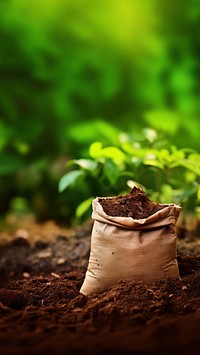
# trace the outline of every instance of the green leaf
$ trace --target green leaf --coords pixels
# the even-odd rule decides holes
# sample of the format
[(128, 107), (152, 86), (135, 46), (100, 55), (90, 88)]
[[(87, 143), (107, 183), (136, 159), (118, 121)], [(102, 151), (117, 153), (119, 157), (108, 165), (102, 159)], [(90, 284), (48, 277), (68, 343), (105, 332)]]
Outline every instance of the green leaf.
[(196, 188), (194, 187), (193, 186), (190, 190), (189, 188), (180, 190), (180, 192), (177, 196), (176, 199), (177, 197), (177, 203), (181, 203), (188, 199), (188, 198), (196, 193)]
[(179, 164), (185, 168), (191, 171), (197, 175), (200, 175), (200, 166), (196, 164), (194, 164), (196, 163), (190, 160), (180, 160)]
[(94, 197), (92, 197), (88, 198), (89, 199), (83, 201), (83, 202), (79, 204), (76, 210), (76, 216), (77, 218), (81, 218), (86, 212), (88, 212), (91, 207), (91, 204)]
[(79, 160), (74, 160), (74, 163), (78, 165), (82, 168), (89, 171), (93, 171), (97, 168), (97, 164), (98, 165), (96, 161), (91, 160), (87, 159), (77, 159)]
[(109, 181), (111, 185), (115, 185), (119, 176), (120, 172), (118, 167), (111, 159), (107, 159), (103, 167), (103, 172), (105, 176), (106, 176)]
[(172, 156), (171, 156), (169, 151), (167, 149), (163, 149), (158, 153), (158, 157), (160, 160), (161, 161), (164, 163), (170, 163), (172, 160)]
[(180, 160), (185, 158), (185, 154), (187, 154), (181, 149), (179, 150), (174, 146), (169, 147), (171, 148), (171, 160), (176, 161), (178, 166), (179, 160)]
[(118, 163), (124, 162), (126, 158), (125, 154), (118, 148), (116, 147), (107, 147), (103, 149), (102, 150), (102, 156), (106, 158), (110, 158), (114, 161)]
[(108, 147), (102, 148), (102, 143), (97, 141), (92, 144), (91, 145), (89, 151), (90, 156), (95, 159), (102, 158), (109, 158), (116, 162), (120, 164), (126, 160), (126, 155), (118, 148), (114, 146), (110, 146)]
[(162, 170), (164, 169), (164, 165), (160, 162), (156, 160), (150, 159), (146, 159), (143, 161), (144, 165), (148, 165), (154, 167), (156, 167)]
[(58, 186), (58, 191), (61, 192), (62, 192), (71, 185), (73, 185), (79, 177), (84, 175), (84, 172), (80, 170), (74, 170), (64, 175), (60, 180)]
[(119, 175), (122, 176), (133, 178), (135, 173), (132, 171), (121, 171)]
[(95, 159), (99, 157), (100, 155), (101, 157), (102, 149), (102, 143), (97, 141), (97, 142), (92, 143), (89, 149), (89, 155), (93, 158)]

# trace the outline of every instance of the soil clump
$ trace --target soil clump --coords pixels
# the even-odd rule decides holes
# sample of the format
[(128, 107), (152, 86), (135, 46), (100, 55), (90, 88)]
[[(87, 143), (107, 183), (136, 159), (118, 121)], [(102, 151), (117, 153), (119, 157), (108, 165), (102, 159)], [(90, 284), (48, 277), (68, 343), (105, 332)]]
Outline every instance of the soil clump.
[(134, 187), (128, 194), (124, 195), (120, 195), (116, 197), (100, 198), (98, 200), (101, 205), (102, 205), (104, 212), (111, 216), (126, 217), (131, 217), (134, 219), (141, 219), (146, 218), (167, 206), (166, 204), (161, 204), (154, 202), (147, 196), (143, 190), (136, 187)]

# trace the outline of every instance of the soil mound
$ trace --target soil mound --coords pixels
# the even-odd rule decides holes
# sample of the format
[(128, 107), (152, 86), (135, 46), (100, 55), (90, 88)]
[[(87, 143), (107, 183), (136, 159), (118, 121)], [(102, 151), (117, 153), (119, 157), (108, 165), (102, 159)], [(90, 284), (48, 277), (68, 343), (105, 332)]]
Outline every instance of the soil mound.
[(150, 200), (143, 190), (135, 187), (126, 195), (122, 196), (122, 195), (115, 197), (103, 198), (99, 198), (99, 203), (102, 205), (104, 212), (111, 216), (126, 217), (131, 217), (134, 219), (141, 219), (146, 218), (167, 206), (167, 205), (154, 202)]

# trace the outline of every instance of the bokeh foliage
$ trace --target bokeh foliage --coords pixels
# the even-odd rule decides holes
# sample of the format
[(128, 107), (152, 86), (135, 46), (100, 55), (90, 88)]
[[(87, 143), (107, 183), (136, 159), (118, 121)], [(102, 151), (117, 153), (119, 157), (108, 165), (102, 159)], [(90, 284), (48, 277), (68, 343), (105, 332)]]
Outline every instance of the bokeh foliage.
[(69, 220), (74, 214), (73, 201), (83, 197), (80, 191), (66, 194), (58, 194), (57, 186), (60, 178), (66, 170), (65, 162), (72, 158), (80, 158), (87, 155), (88, 144), (100, 139), (104, 144), (116, 145), (119, 131), (136, 132), (145, 127), (154, 128), (160, 135), (164, 133), (170, 144), (174, 144), (178, 147), (189, 147), (199, 149), (200, 37), (200, 5), (198, 1), (174, 0), (163, 1), (157, 0), (75, 0), (1, 0), (0, 5), (0, 126), (0, 192), (1, 200), (0, 213), (4, 213), (19, 206), (32, 209), (39, 218), (65, 218)]

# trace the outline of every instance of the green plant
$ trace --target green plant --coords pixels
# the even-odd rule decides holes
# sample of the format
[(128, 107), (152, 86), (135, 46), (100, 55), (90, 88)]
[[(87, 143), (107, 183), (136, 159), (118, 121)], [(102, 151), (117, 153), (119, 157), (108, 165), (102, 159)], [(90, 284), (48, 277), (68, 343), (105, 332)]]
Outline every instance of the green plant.
[(135, 185), (142, 187), (150, 196), (154, 200), (161, 203), (173, 203), (182, 204), (185, 210), (190, 210), (194, 211), (200, 201), (200, 155), (197, 151), (187, 148), (183, 148), (179, 149), (173, 145), (167, 148), (167, 142), (159, 137), (155, 131), (149, 128), (143, 130), (140, 135), (133, 135), (122, 132), (119, 135), (119, 145), (105, 146), (99, 141), (92, 143), (89, 148), (89, 154), (87, 158), (77, 159), (70, 160), (67, 164), (69, 171), (60, 179), (58, 188), (61, 193), (66, 189), (73, 188), (79, 190), (85, 183), (89, 188), (86, 193), (85, 199), (79, 203), (76, 209), (76, 218), (80, 219), (88, 215), (88, 210), (91, 211), (91, 202), (94, 197), (99, 196), (111, 196), (125, 193)]
[[(50, 7), (48, 0), (41, 1), (39, 12), (34, 0), (9, 0), (0, 2), (0, 48), (1, 52), (0, 67), (1, 74), (0, 89), (0, 214), (5, 216), (11, 209), (15, 198), (25, 198), (29, 207), (39, 219), (58, 218), (70, 221), (73, 211), (72, 205), (79, 204), (84, 197), (103, 192), (117, 193), (114, 184), (121, 190), (126, 184), (124, 170), (130, 170), (132, 179), (143, 182), (147, 171), (140, 162), (141, 156), (135, 164), (128, 159), (129, 155), (116, 137), (118, 130), (137, 130), (147, 125), (160, 132), (165, 132), (169, 142), (176, 142), (178, 147), (184, 147), (187, 136), (187, 146), (199, 149), (199, 73), (200, 51), (195, 50), (199, 47), (199, 5), (197, 1), (178, 1), (179, 5), (174, 7), (174, 0), (164, 1), (155, 0), (140, 2), (125, 0), (96, 1), (52, 0)], [(98, 166), (104, 178), (98, 190), (93, 176), (88, 173), (85, 182), (79, 175), (79, 195), (73, 190), (68, 190), (69, 208), (65, 209), (65, 195), (57, 195), (57, 184), (63, 172), (64, 161), (74, 158), (88, 158), (86, 150), (91, 143), (98, 140), (102, 143), (102, 147), (115, 146), (127, 155), (119, 174), (114, 159), (107, 157), (104, 163), (99, 161)], [(154, 173), (149, 169), (149, 179), (154, 180)], [(139, 140), (134, 136), (127, 144)], [(155, 168), (157, 175), (162, 175), (162, 171)], [(146, 187), (151, 186), (150, 181), (144, 181)], [(104, 169), (101, 164), (110, 167)], [(152, 191), (157, 191), (153, 184)], [(89, 157), (92, 161), (98, 159)], [(143, 141), (139, 141), (144, 148)]]

